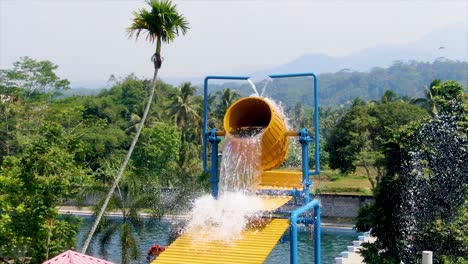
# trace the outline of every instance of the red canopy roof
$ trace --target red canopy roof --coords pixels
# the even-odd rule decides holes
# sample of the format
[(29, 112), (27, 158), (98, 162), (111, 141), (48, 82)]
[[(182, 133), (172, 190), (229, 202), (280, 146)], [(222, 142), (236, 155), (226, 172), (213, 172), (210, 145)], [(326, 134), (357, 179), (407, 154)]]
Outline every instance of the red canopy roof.
[(115, 263), (86, 255), (70, 250), (67, 251), (43, 263), (44, 264), (115, 264)]

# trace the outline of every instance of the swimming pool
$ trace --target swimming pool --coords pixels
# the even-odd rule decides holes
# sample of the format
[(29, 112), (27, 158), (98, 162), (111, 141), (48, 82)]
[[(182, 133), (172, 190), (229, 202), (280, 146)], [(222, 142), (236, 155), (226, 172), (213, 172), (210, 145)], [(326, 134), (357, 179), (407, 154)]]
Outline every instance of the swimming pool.
[[(326, 264), (330, 264), (334, 263), (334, 258), (338, 256), (340, 252), (346, 250), (347, 246), (352, 245), (352, 241), (357, 239), (359, 233), (352, 229), (334, 228), (326, 228), (322, 227), (322, 263)], [(142, 254), (142, 258), (132, 263), (146, 263), (145, 256), (147, 249), (154, 244), (167, 245), (170, 240), (169, 230), (173, 229), (180, 220), (158, 220), (148, 221), (143, 236), (139, 236), (139, 244)], [(299, 234), (299, 263), (312, 263), (314, 257), (313, 234), (304, 227)], [(109, 243), (107, 247), (107, 256), (105, 256), (99, 251), (98, 241), (93, 241), (89, 248), (88, 254), (98, 257), (105, 258), (116, 263), (120, 263), (120, 257), (121, 251), (118, 236), (114, 235)], [(285, 264), (289, 263), (289, 242), (278, 244), (267, 259), (265, 263), (270, 264)], [(81, 216), (84, 220), (83, 225), (78, 235), (78, 246), (77, 250), (80, 251), (89, 227), (92, 223), (92, 216)], [(117, 216), (112, 220), (121, 221)]]

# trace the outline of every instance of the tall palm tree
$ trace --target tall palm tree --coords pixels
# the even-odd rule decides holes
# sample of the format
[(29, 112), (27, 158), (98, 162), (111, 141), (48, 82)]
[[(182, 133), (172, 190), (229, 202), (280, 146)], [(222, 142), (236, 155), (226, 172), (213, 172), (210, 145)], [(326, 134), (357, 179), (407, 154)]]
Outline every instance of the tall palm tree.
[(189, 29), (188, 22), (185, 17), (177, 12), (176, 7), (171, 1), (165, 0), (161, 1), (157, 0), (148, 0), (147, 3), (150, 6), (151, 10), (141, 9), (134, 12), (133, 22), (127, 30), (130, 38), (134, 36), (137, 40), (141, 33), (146, 33), (146, 39), (153, 43), (156, 41), (156, 49), (152, 59), (154, 66), (154, 73), (145, 110), (139, 126), (129, 149), (126, 157), (118, 173), (98, 215), (91, 229), (81, 252), (86, 253), (87, 249), (97, 227), (118, 184), (124, 173), (145, 123), (153, 98), (156, 85), (157, 75), (162, 63), (161, 54), (161, 50), (162, 42), (171, 43), (181, 32), (184, 36)]
[(197, 112), (198, 105), (194, 99), (194, 93), (196, 88), (192, 86), (190, 82), (186, 82), (181, 86), (180, 90), (173, 94), (171, 102), (168, 107), (168, 112), (171, 117), (175, 120), (177, 126), (181, 128), (182, 132), (182, 141), (185, 142), (186, 141), (187, 131), (190, 125), (195, 125), (200, 118)]

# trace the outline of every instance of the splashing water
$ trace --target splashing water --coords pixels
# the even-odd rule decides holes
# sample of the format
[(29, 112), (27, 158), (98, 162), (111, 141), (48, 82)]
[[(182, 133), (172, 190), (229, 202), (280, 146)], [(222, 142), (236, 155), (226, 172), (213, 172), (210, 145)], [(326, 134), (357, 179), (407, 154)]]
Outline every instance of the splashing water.
[[(261, 144), (264, 127), (243, 127), (226, 134), (220, 167), (219, 195), (217, 200), (210, 195), (205, 195), (195, 200), (193, 208), (189, 215), (191, 219), (186, 229), (192, 236), (193, 240), (198, 242), (221, 241), (228, 243), (241, 237), (242, 231), (252, 223), (261, 223), (265, 221), (260, 219), (265, 216), (260, 213), (264, 205), (263, 200), (254, 195), (256, 189), (260, 182), (261, 168)], [(282, 106), (271, 99), (264, 98), (280, 115), (287, 122), (287, 120)], [(249, 78), (249, 82), (257, 95), (258, 93), (253, 83)], [(253, 228), (260, 227), (254, 225)]]
[[(458, 217), (458, 208), (463, 207), (468, 191), (466, 187), (468, 183), (468, 167), (465, 163), (468, 159), (468, 142), (465, 134), (461, 133), (455, 118), (447, 115), (442, 115), (423, 125), (421, 129), (414, 137), (410, 150), (403, 166), (402, 175), (400, 176), (403, 188), (402, 199), (397, 217), (398, 224), (405, 242), (405, 247), (401, 257), (404, 263), (414, 263), (419, 252), (428, 248), (436, 249), (436, 253), (441, 250), (445, 250), (445, 254), (456, 256), (460, 247), (459, 242), (454, 235), (443, 235), (428, 241), (428, 229), (436, 220), (445, 223), (449, 223)], [(442, 249), (443, 239), (449, 241), (450, 247)]]
[(219, 190), (221, 195), (225, 192), (245, 192), (250, 193), (254, 191), (258, 185), (261, 172), (260, 166), (261, 148), (261, 142), (264, 128), (256, 127), (250, 127), (248, 128), (242, 128), (227, 134), (223, 150), (223, 155), (221, 163)]
[(271, 78), (268, 78), (265, 83), (262, 89), (262, 91), (260, 95), (262, 98), (264, 95), (264, 93), (268, 84), (273, 81), (272, 80)]
[(252, 88), (255, 93), (254, 95), (259, 96), (260, 96), (256, 88), (256, 86), (251, 79), (247, 79), (248, 83), (250, 84)]
[(234, 240), (241, 238), (241, 234), (248, 224), (250, 219), (261, 218), (260, 212), (264, 206), (262, 200), (254, 194), (255, 189), (259, 182), (259, 177), (261, 173), (260, 165), (261, 147), (261, 141), (264, 129), (263, 127), (244, 127), (226, 135), (221, 163), (219, 187), (219, 195), (217, 200), (210, 195), (203, 196), (195, 200), (193, 209), (190, 214), (191, 219), (186, 230), (192, 234), (192, 239), (198, 242), (221, 241), (228, 243)]
[(264, 99), (270, 104), (273, 108), (280, 116), (281, 117), (285, 124), (287, 129), (290, 130), (291, 128), (289, 124), (289, 119), (285, 113), (286, 113), (285, 109), (282, 103), (278, 101), (276, 101), (270, 98), (265, 97)]
[(191, 215), (191, 220), (188, 226), (187, 231), (195, 235), (193, 238), (199, 241), (223, 241), (227, 243), (234, 240), (241, 238), (241, 234), (247, 225), (250, 219), (260, 217), (259, 211), (263, 208), (263, 201), (259, 198), (255, 196), (246, 194), (242, 192), (225, 192), (216, 200), (210, 195), (206, 195), (196, 199)]

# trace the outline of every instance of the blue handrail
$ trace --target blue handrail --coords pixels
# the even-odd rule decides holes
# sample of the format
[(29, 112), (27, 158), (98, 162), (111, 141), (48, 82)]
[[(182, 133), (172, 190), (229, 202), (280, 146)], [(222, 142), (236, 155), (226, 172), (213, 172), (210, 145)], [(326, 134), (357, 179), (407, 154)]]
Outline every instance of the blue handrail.
[(314, 238), (314, 242), (315, 264), (321, 264), (321, 232), (320, 223), (321, 225), (320, 216), (321, 212), (320, 207), (320, 201), (316, 199), (293, 211), (290, 218), (290, 236), (291, 240), (290, 245), (290, 264), (298, 264), (298, 224), (299, 220), (304, 220), (299, 218), (303, 214), (307, 212), (313, 208), (315, 212), (315, 221)]

